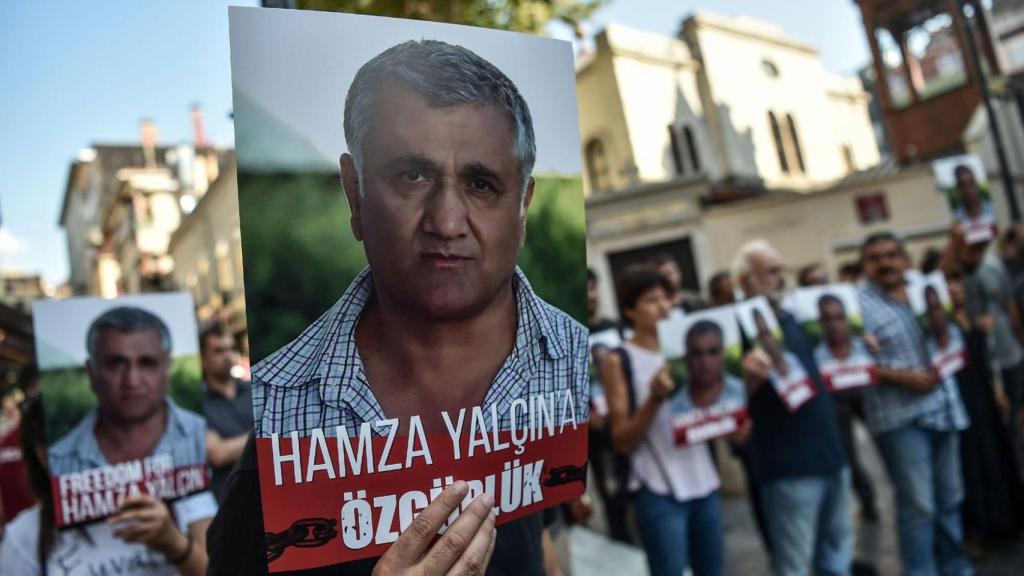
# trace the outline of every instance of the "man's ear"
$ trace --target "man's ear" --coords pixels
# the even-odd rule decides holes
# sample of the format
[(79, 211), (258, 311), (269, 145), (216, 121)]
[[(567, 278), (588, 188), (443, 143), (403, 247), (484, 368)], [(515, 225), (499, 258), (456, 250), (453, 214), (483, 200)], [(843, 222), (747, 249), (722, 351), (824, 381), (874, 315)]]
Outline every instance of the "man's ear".
[(96, 388), (95, 383), (96, 381), (95, 368), (92, 363), (92, 359), (90, 358), (86, 360), (85, 366), (85, 370), (89, 383), (90, 388), (94, 395), (96, 395)]
[(361, 220), (361, 203), (359, 175), (358, 175), (352, 155), (345, 152), (340, 158), (340, 166), (341, 182), (347, 199), (351, 214), (350, 221), (350, 225), (354, 236), (357, 241), (362, 241)]
[(528, 210), (533, 198), (536, 184), (535, 179), (531, 176), (530, 176), (525, 189), (521, 200), (520, 219), (520, 224), (522, 227), (522, 231), (519, 249), (521, 250), (524, 246), (526, 237), (526, 226)]

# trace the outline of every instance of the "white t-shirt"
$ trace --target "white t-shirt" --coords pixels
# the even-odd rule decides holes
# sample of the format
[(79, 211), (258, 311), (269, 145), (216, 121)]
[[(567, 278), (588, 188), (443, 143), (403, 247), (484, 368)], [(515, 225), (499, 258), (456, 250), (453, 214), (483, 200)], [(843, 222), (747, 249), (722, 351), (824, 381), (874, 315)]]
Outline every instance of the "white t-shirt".
[[(97, 574), (116, 574), (122, 576), (174, 576), (180, 573), (164, 556), (138, 543), (126, 543), (112, 536), (117, 527), (98, 522), (83, 527), (89, 538), (84, 537), (81, 530), (71, 528), (59, 532), (47, 564), (47, 576), (89, 576)], [(40, 505), (36, 505), (20, 513), (6, 528), (6, 534), (0, 548), (0, 576), (36, 576), (42, 574), (38, 560), (38, 542), (40, 515)], [(215, 516), (217, 505), (211, 492), (207, 491), (180, 499), (171, 504), (179, 528), (184, 534), (191, 523)]]
[[(659, 408), (647, 432), (645, 441), (637, 446), (631, 456), (631, 469), (630, 488), (634, 490), (642, 486), (659, 495), (673, 497), (676, 501), (683, 502), (706, 496), (719, 487), (719, 479), (707, 443), (681, 447), (676, 447), (671, 422), (673, 413), (669, 402), (665, 402)], [(636, 407), (642, 406), (650, 396), (650, 381), (666, 364), (661, 353), (647, 350), (628, 342), (622, 345), (631, 358)]]

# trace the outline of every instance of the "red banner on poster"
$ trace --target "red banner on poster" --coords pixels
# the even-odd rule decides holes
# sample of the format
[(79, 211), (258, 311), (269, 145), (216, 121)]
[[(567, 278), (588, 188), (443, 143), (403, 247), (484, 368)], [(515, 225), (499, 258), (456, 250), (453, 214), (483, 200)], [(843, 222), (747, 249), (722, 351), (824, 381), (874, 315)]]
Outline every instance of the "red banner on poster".
[[(339, 434), (328, 436), (315, 429), (310, 436), (299, 437), (297, 433), (257, 439), (259, 470), (270, 572), (278, 572), (323, 566), (382, 555), (408, 525), (444, 488), (458, 480), (466, 480), (471, 488), (462, 506), (463, 510), (484, 490), (494, 496), (497, 525), (506, 523), (583, 494), (585, 486), (587, 451), (587, 424), (568, 423), (550, 435), (546, 427), (509, 432), (489, 430), (467, 435), (421, 434), (379, 436)], [(449, 526), (458, 517), (457, 511), (449, 520)]]

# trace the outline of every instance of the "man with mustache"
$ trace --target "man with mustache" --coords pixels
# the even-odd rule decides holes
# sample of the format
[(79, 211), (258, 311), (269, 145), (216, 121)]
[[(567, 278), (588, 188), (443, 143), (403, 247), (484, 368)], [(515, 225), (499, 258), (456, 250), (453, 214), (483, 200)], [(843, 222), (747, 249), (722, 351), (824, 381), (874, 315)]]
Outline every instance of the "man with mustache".
[(859, 288), (865, 331), (877, 339), (880, 383), (865, 390), (864, 403), (867, 422), (895, 486), (900, 551), (905, 575), (936, 574), (971, 575), (972, 569), (964, 549), (960, 507), (964, 495), (960, 458), (958, 432), (968, 427), (968, 418), (954, 379), (940, 379), (931, 367), (924, 334), (909, 304), (907, 290), (908, 257), (901, 240), (889, 231), (871, 234), (862, 244), (861, 256), (867, 281)]
[[(426, 435), (447, 433), (442, 415), (481, 406), (488, 427), (507, 428), (513, 401), (555, 392), (573, 395), (577, 422), (588, 421), (588, 334), (584, 327), (537, 296), (516, 261), (525, 240), (526, 217), (534, 194), (535, 137), (529, 107), (513, 82), (491, 63), (463, 47), (432, 40), (407, 41), (383, 51), (361, 67), (350, 86), (344, 106), (344, 129), (348, 150), (340, 159), (341, 179), (350, 209), (352, 234), (363, 244), (369, 265), (353, 281), (335, 305), (293, 341), (254, 366), (252, 386), (256, 437), (346, 426), (347, 431), (388, 418), (405, 423), (419, 415)], [(496, 542), (489, 573), (541, 574), (541, 525), (535, 515), (499, 528), (496, 541), (491, 534), (492, 519), (482, 514), (467, 534), (466, 541)], [(554, 418), (562, 418), (566, 403), (560, 403)], [(493, 407), (500, 422), (490, 422)]]

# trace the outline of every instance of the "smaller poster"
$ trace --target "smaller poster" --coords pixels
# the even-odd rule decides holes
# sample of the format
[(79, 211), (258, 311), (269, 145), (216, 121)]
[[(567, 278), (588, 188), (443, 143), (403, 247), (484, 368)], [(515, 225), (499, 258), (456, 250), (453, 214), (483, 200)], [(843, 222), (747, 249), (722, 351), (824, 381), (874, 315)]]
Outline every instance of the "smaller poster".
[(816, 390), (809, 376), (796, 356), (785, 349), (780, 326), (767, 299), (761, 296), (736, 304), (737, 315), (744, 335), (764, 351), (770, 357), (772, 366), (769, 376), (770, 383), (790, 412), (795, 412), (816, 395)]
[(967, 363), (966, 349), (961, 333), (952, 320), (953, 305), (944, 276), (940, 271), (919, 277), (908, 286), (908, 295), (912, 309), (917, 316), (925, 332), (927, 349), (932, 367), (942, 379), (951, 377), (964, 368)]
[(938, 187), (946, 196), (955, 220), (960, 224), (965, 240), (968, 244), (987, 242), (995, 238), (997, 234), (997, 225), (984, 166), (978, 155), (959, 155), (936, 160), (932, 165)]
[(831, 391), (836, 392), (868, 386), (878, 382), (876, 362), (860, 335), (863, 328), (862, 314), (854, 285), (844, 283), (802, 288), (794, 293), (795, 315), (810, 336), (816, 340), (815, 359), (825, 384)]
[(206, 489), (209, 481), (205, 444), (206, 422), (202, 414), (202, 388), (195, 319), (191, 297), (187, 294), (154, 294), (113, 299), (85, 298), (35, 301), (33, 319), (38, 363), (41, 375), (48, 467), (52, 486), (55, 522), (58, 527), (85, 524), (116, 514), (124, 498), (144, 493), (169, 501)]
[(659, 325), (659, 336), (663, 347), (679, 348), (682, 352), (681, 356), (669, 360), (673, 377), (682, 384), (669, 400), (672, 431), (677, 446), (687, 446), (697, 444), (736, 432), (748, 417), (745, 386), (739, 375), (742, 346), (734, 306), (722, 306), (687, 315), (683, 319), (669, 318)]

